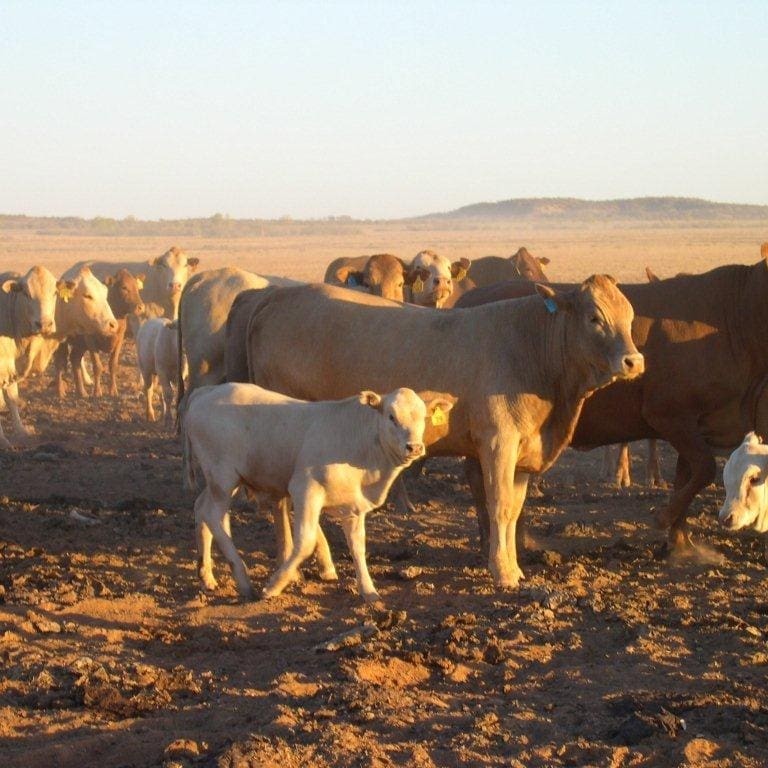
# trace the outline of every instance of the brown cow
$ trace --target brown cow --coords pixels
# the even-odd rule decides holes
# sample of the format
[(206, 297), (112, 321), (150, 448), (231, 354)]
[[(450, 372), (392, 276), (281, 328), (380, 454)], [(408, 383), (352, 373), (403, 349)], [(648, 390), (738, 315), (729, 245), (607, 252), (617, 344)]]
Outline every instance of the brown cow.
[[(529, 473), (547, 470), (567, 445), (586, 396), (617, 378), (631, 378), (642, 372), (643, 360), (631, 340), (632, 309), (609, 276), (594, 276), (567, 293), (557, 293), (546, 286), (537, 286), (538, 295), (521, 301), (499, 303), (469, 311), (438, 312), (411, 307), (325, 285), (264, 289), (249, 322), (247, 349), (250, 381), (299, 399), (320, 400), (350, 396), (366, 386), (390, 390), (390, 382), (420, 390), (447, 392), (458, 398), (447, 433), (429, 452), (436, 454), (476, 456), (480, 459), (490, 502), (491, 539), (489, 566), (497, 586), (515, 587), (522, 575), (517, 562), (515, 539), (516, 522), (523, 505)], [(403, 354), (404, 339), (409, 353)]]
[[(596, 393), (586, 403), (571, 442), (575, 448), (592, 448), (608, 444), (651, 438), (666, 439), (679, 453), (673, 493), (667, 507), (656, 514), (658, 525), (670, 529), (670, 543), (677, 548), (690, 545), (686, 522), (689, 504), (699, 491), (714, 480), (716, 467), (713, 451), (734, 449), (751, 426), (754, 402), (768, 371), (768, 345), (764, 329), (768, 328), (768, 247), (764, 259), (751, 266), (727, 265), (699, 275), (684, 275), (656, 282), (621, 286), (636, 312), (632, 338), (647, 360), (647, 374), (637, 382), (615, 384)], [(528, 295), (534, 290), (529, 284), (512, 282), (477, 290), (465, 296), (460, 305), (470, 307), (484, 303)], [(476, 478), (473, 486), (477, 494), (482, 489)], [(554, 287), (567, 290), (568, 285)]]
[[(404, 286), (414, 281), (419, 275), (408, 269), (402, 260), (392, 254), (376, 254), (371, 256), (341, 257), (334, 260), (327, 268), (324, 278), (324, 283), (352, 288), (395, 301), (404, 301)], [(426, 272), (421, 278), (426, 279)]]
[(505, 281), (518, 279), (522, 278), (529, 281), (547, 283), (549, 281), (542, 267), (548, 265), (551, 261), (546, 257), (534, 257), (525, 247), (521, 247), (515, 254), (506, 258), (495, 256), (482, 257), (473, 261), (469, 271), (469, 276), (474, 282), (476, 286), (482, 287)]

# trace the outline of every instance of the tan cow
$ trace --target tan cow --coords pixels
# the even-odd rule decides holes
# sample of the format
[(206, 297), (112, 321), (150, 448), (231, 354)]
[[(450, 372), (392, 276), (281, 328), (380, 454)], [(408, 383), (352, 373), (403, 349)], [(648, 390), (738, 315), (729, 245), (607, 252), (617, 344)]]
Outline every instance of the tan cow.
[[(425, 419), (438, 411), (446, 415), (453, 402), (439, 397), (425, 404), (414, 391), (402, 388), (382, 397), (369, 390), (342, 401), (308, 403), (248, 384), (228, 384), (199, 388), (190, 395), (182, 420), (185, 463), (189, 487), (195, 489), (194, 467), (198, 465), (205, 479), (205, 488), (194, 503), (201, 578), (208, 589), (216, 588), (211, 559), (211, 537), (229, 561), (241, 595), (249, 599), (254, 594), (247, 572), (232, 540), (228, 516), (232, 495), (242, 485), (257, 491), (265, 491), (280, 499), (289, 494), (294, 506), (294, 538), (292, 552), (264, 588), (264, 597), (277, 596), (295, 576), (301, 563), (312, 554), (318, 544), (320, 511), (327, 509), (339, 512), (356, 569), (358, 589), (367, 602), (379, 599), (367, 569), (365, 557), (365, 514), (383, 504), (392, 481), (402, 469), (424, 454)], [(331, 562), (329, 575), (336, 576)]]
[(425, 280), (427, 274), (423, 272), (409, 270), (401, 259), (391, 254), (377, 254), (370, 256), (348, 257), (337, 258), (327, 267), (324, 278), (325, 283), (354, 289), (393, 300), (403, 302), (405, 286), (411, 284), (420, 277)]
[(550, 259), (546, 257), (535, 257), (523, 246), (514, 254), (505, 258), (494, 256), (482, 257), (474, 260), (469, 270), (469, 276), (474, 282), (476, 286), (481, 287), (510, 280), (522, 279), (534, 282), (550, 282), (542, 267), (550, 264)]
[[(185, 287), (179, 304), (178, 345), (185, 355), (188, 363), (189, 377), (186, 387), (190, 391), (199, 386), (219, 384), (225, 381), (224, 351), (225, 347), (225, 326), (230, 309), (238, 294), (246, 290), (266, 287), (270, 285), (299, 285), (297, 281), (286, 278), (273, 276), (262, 276), (234, 267), (203, 271), (194, 276)], [(178, 375), (179, 399), (184, 395), (185, 387), (183, 376)]]
[(610, 276), (594, 276), (568, 293), (557, 293), (545, 286), (537, 286), (538, 295), (521, 301), (502, 302), (467, 311), (432, 312), (324, 285), (266, 289), (251, 316), (247, 346), (251, 382), (299, 398), (317, 400), (344, 397), (369, 385), (385, 391), (397, 385), (449, 393), (458, 398), (447, 437), (437, 441), (430, 453), (477, 456), (481, 462), (491, 508), (492, 527), (489, 566), (497, 586), (514, 588), (522, 576), (516, 557), (515, 528), (525, 497), (529, 473), (547, 470), (567, 444), (587, 394), (615, 380), (635, 377), (643, 371), (643, 360), (631, 340), (632, 309)]
[(746, 435), (741, 445), (730, 456), (724, 468), (723, 475), (726, 497), (719, 513), (719, 520), (727, 529), (736, 530), (749, 527), (761, 533), (768, 531), (768, 456), (768, 448), (753, 431)]
[(78, 262), (69, 272), (78, 270), (87, 265), (99, 280), (104, 281), (111, 275), (124, 268), (135, 276), (144, 276), (141, 297), (151, 316), (160, 312), (165, 316), (175, 319), (178, 315), (178, 308), (182, 291), (186, 283), (196, 271), (199, 264), (198, 257), (190, 257), (178, 247), (174, 246), (160, 256), (148, 261), (127, 261), (123, 262), (93, 261)]

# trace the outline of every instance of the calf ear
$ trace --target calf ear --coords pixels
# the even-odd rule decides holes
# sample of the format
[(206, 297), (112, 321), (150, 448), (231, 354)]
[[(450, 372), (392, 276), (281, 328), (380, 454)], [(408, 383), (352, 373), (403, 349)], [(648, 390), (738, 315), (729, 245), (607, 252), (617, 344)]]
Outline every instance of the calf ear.
[(536, 283), (535, 288), (536, 292), (544, 299), (545, 306), (550, 314), (554, 314), (559, 310), (565, 310), (571, 307), (572, 303), (572, 297), (571, 293), (559, 293), (546, 284)]
[(10, 279), (3, 282), (1, 287), (4, 293), (8, 293), (15, 292), (19, 292), (23, 290), (22, 284), (16, 280)]
[(115, 276), (109, 275), (104, 280), (105, 285), (110, 286), (114, 284), (116, 280)]
[(465, 278), (471, 263), (469, 259), (465, 258), (461, 258), (460, 260), (452, 263), (451, 268), (451, 274), (454, 280), (460, 281)]
[(651, 267), (646, 266), (645, 271), (648, 282), (659, 282), (660, 278), (649, 268)]
[(744, 444), (753, 445), (757, 445), (762, 444), (762, 440), (753, 430), (745, 436), (744, 440)]
[(338, 282), (349, 287), (356, 287), (363, 286), (364, 277), (363, 272), (356, 270), (349, 266), (345, 266), (338, 268), (335, 275)]
[(192, 270), (196, 269), (199, 264), (199, 258), (197, 257), (192, 257), (187, 259), (187, 264)]
[(537, 257), (540, 264), (545, 266), (549, 264), (550, 264), (550, 259), (547, 257)]
[(447, 424), (448, 420), (447, 416), (448, 412), (452, 409), (455, 403), (455, 399), (448, 399), (444, 397), (439, 397), (432, 399), (426, 403), (427, 417), (431, 422), (433, 426), (441, 426)]
[(361, 404), (366, 405), (378, 410), (380, 407), (383, 399), (376, 393), (372, 391), (366, 390), (360, 393), (359, 398)]

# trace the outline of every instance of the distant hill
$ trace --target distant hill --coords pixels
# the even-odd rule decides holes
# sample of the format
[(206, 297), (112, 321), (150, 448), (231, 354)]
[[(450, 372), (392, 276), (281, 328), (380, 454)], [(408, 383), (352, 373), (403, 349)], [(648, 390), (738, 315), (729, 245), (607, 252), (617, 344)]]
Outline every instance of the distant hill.
[(595, 201), (572, 198), (520, 198), (488, 203), (477, 203), (443, 213), (434, 213), (420, 218), (446, 219), (543, 220), (599, 221), (612, 220), (654, 220), (659, 221), (710, 220), (768, 220), (768, 206), (721, 203), (695, 198), (667, 197), (644, 197), (640, 198)]

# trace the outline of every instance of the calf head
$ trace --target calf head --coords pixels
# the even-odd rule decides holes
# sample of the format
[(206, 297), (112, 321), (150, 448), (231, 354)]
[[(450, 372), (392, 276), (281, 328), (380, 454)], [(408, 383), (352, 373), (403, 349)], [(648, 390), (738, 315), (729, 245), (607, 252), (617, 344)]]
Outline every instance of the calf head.
[(731, 530), (750, 527), (759, 532), (768, 531), (768, 486), (766, 482), (768, 467), (768, 446), (763, 445), (755, 432), (750, 432), (739, 447), (730, 456), (725, 466), (723, 475), (726, 494), (726, 498), (718, 516), (722, 525)]
[(534, 282), (541, 282), (546, 283), (550, 281), (542, 268), (550, 263), (549, 257), (535, 257), (529, 253), (525, 247), (521, 247), (515, 254), (508, 258), (516, 273), (520, 278)]
[(395, 464), (406, 465), (423, 456), (425, 452), (424, 436), (426, 420), (434, 418), (436, 414), (441, 414), (441, 419), (445, 419), (453, 406), (453, 399), (448, 396), (435, 396), (425, 403), (412, 389), (401, 388), (382, 396), (370, 391), (365, 391), (360, 394), (360, 402), (378, 411), (378, 438), (384, 450), (393, 460)]
[(96, 278), (86, 265), (73, 279), (57, 283), (58, 297), (65, 305), (71, 333), (113, 335), (117, 329), (117, 322), (107, 299), (108, 287)]
[(149, 270), (148, 277), (163, 295), (176, 316), (181, 293), (186, 283), (199, 266), (199, 259), (195, 257), (190, 258), (178, 247), (174, 246), (160, 256), (149, 263)]
[(19, 337), (41, 334), (50, 334), (56, 331), (55, 318), (57, 291), (57, 281), (49, 270), (41, 266), (34, 266), (22, 277), (7, 280), (0, 286), (4, 292), (15, 294), (15, 305), (13, 309), (16, 332)]
[(589, 278), (577, 288), (567, 293), (557, 293), (548, 286), (537, 284), (535, 289), (544, 299), (548, 311), (553, 314), (561, 311), (565, 315), (566, 331), (563, 343), (567, 346), (566, 352), (573, 365), (582, 371), (588, 389), (598, 388), (620, 379), (633, 379), (644, 372), (644, 359), (632, 340), (631, 329), (634, 313), (631, 305), (619, 289), (614, 279), (607, 275), (596, 275)]
[(126, 269), (122, 269), (113, 276), (108, 276), (105, 281), (108, 288), (107, 299), (115, 317), (121, 319), (131, 314), (140, 314), (144, 309), (140, 294), (145, 275), (134, 276)]
[(447, 258), (429, 250), (419, 252), (409, 268), (408, 281), (411, 286), (413, 302), (420, 305), (441, 308), (452, 294), (454, 281), (461, 281), (466, 275), (471, 263), (469, 259), (463, 258), (451, 264)]

